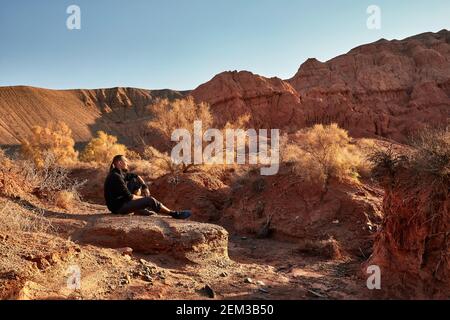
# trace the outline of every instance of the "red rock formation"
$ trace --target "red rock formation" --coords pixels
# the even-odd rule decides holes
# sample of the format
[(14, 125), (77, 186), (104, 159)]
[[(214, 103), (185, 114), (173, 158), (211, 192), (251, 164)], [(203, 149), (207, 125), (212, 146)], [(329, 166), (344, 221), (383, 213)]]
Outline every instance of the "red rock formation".
[(321, 201), (321, 189), (307, 184), (300, 178), (287, 171), (271, 177), (261, 177), (258, 173), (238, 180), (230, 186), (225, 184), (213, 174), (199, 172), (182, 175), (177, 178), (171, 175), (159, 178), (151, 186), (151, 194), (170, 207), (193, 209), (193, 220), (218, 223), (240, 233), (264, 237), (273, 236), (279, 239), (297, 243), (307, 239), (313, 241), (323, 241), (334, 238), (347, 254), (369, 256), (372, 250), (373, 240), (377, 225), (382, 221), (381, 207), (382, 191), (367, 184), (357, 185), (353, 183), (332, 182), (328, 191)]
[(422, 82), (429, 82), (444, 83), (448, 81), (450, 76), (450, 32), (444, 30), (436, 34), (426, 33), (399, 41), (395, 40), (391, 41), (381, 40), (374, 43), (357, 47), (346, 54), (335, 58), (325, 63), (321, 63), (315, 59), (311, 59), (301, 66), (297, 74), (289, 81), (299, 93), (308, 93), (312, 90), (323, 90), (327, 93), (349, 91), (356, 94), (360, 93), (381, 92), (395, 90), (404, 90), (409, 89)]
[(252, 125), (267, 127), (288, 126), (292, 121), (296, 119), (296, 108), (300, 102), (300, 97), (290, 84), (278, 78), (274, 78), (268, 79), (245, 71), (239, 72), (236, 71), (232, 72), (225, 72), (216, 76), (210, 81), (198, 87), (192, 94), (197, 101), (204, 101), (209, 103), (219, 125), (223, 125), (228, 121), (236, 120), (240, 115), (251, 114)]
[(213, 222), (217, 222), (221, 217), (221, 212), (229, 200), (230, 188), (216, 176), (203, 172), (196, 172), (175, 176), (169, 175), (159, 178), (150, 187), (152, 195), (171, 208), (187, 208), (193, 211), (194, 219), (198, 221)]
[[(370, 255), (374, 234), (382, 216), (380, 199), (381, 191), (367, 184), (358, 185), (336, 181), (331, 182), (327, 193), (322, 196), (322, 191), (320, 187), (307, 184), (300, 178), (286, 172), (272, 177), (255, 177), (242, 185), (236, 185), (234, 189), (231, 206), (224, 211), (223, 222), (230, 221), (234, 229), (262, 236), (270, 234), (279, 239), (299, 242), (303, 240), (322, 241), (332, 238), (336, 240), (346, 253), (356, 255)], [(266, 227), (270, 233), (264, 235)]]
[(246, 72), (229, 72), (221, 74), (194, 90), (192, 94), (196, 100), (210, 103), (214, 112), (221, 123), (234, 119), (239, 115), (248, 113), (252, 115), (253, 125), (284, 129), (289, 131), (319, 123), (337, 122), (340, 126), (349, 130), (353, 137), (369, 137), (380, 136), (403, 142), (409, 134), (427, 124), (436, 125), (447, 123), (450, 113), (450, 32), (444, 30), (438, 33), (426, 33), (402, 40), (383, 40), (356, 48), (345, 54), (324, 63), (312, 58), (305, 62), (294, 77), (285, 81), (275, 78), (269, 79)]
[(215, 259), (223, 260), (228, 259), (228, 232), (220, 226), (195, 222), (178, 221), (170, 218), (158, 217), (116, 217), (106, 216), (94, 221), (74, 237), (81, 242), (100, 245), (105, 247), (114, 248), (130, 247), (136, 252), (147, 254), (169, 253), (177, 257), (185, 258), (197, 262)]
[(385, 297), (394, 298), (448, 299), (450, 290), (450, 250), (449, 241), (450, 219), (450, 202), (448, 181), (446, 187), (433, 190), (433, 179), (424, 180), (419, 184), (412, 179), (413, 174), (408, 170), (402, 169), (385, 185), (386, 193), (383, 205), (384, 217), (382, 228), (375, 241), (373, 254), (365, 266), (376, 265), (380, 267), (382, 280), (382, 290), (379, 294)]

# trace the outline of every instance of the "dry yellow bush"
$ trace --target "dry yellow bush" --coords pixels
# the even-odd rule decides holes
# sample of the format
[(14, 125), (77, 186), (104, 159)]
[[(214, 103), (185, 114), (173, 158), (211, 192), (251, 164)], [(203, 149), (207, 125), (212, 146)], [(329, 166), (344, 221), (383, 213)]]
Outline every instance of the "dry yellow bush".
[(66, 200), (64, 205), (64, 199), (72, 199), (72, 203), (76, 200), (81, 201), (78, 191), (85, 182), (72, 179), (69, 176), (69, 169), (65, 167), (60, 166), (56, 163), (52, 154), (48, 154), (44, 160), (42, 167), (37, 167), (32, 161), (23, 161), (16, 163), (16, 168), (21, 174), (21, 185), (27, 185), (31, 186), (31, 193), (39, 198), (48, 202), (64, 208), (69, 208), (69, 200)]
[(133, 161), (138, 161), (142, 159), (141, 155), (136, 151), (132, 150), (127, 150), (126, 154), (125, 154), (127, 158)]
[[(154, 116), (153, 120), (147, 124), (150, 129), (159, 133), (164, 140), (165, 146), (164, 150), (171, 150), (177, 142), (171, 141), (173, 132), (178, 129), (182, 129), (187, 130), (191, 137), (194, 137), (194, 121), (202, 121), (203, 134), (208, 129), (212, 129), (214, 122), (213, 117), (208, 104), (202, 103), (197, 104), (191, 96), (187, 98), (178, 100), (172, 102), (166, 99), (162, 100), (151, 106), (151, 111)], [(203, 164), (179, 164), (173, 163), (169, 154), (160, 152), (153, 148), (149, 148), (145, 157), (146, 161), (153, 161), (155, 166), (160, 168), (162, 172), (170, 173), (179, 172), (186, 172), (194, 170), (208, 172), (216, 172), (225, 171), (229, 169), (236, 169), (237, 150), (228, 150), (225, 145), (219, 150), (215, 147), (211, 155), (204, 153)], [(245, 137), (245, 142), (240, 138), (236, 138), (236, 142), (242, 149), (242, 142), (244, 148), (248, 149), (249, 139), (246, 134), (246, 130), (249, 126), (251, 117), (248, 113), (239, 117), (234, 122), (228, 122), (222, 127), (218, 128), (221, 132), (225, 140), (227, 136), (227, 129), (242, 130), (240, 137)], [(203, 135), (202, 145), (202, 149), (205, 153), (206, 148), (213, 141), (207, 141)], [(226, 164), (225, 159), (236, 159), (232, 164)], [(194, 143), (191, 143), (191, 155), (194, 155)]]
[(33, 161), (38, 167), (42, 166), (47, 153), (53, 154), (56, 163), (59, 165), (70, 165), (76, 162), (78, 155), (74, 148), (75, 142), (72, 137), (72, 130), (63, 122), (57, 122), (56, 124), (52, 124), (46, 127), (35, 126), (31, 129), (32, 133), (28, 139), (22, 141), (22, 152), (25, 157)]
[(44, 210), (33, 208), (26, 208), (10, 200), (4, 199), (0, 199), (0, 231), (6, 232), (12, 234), (15, 232), (50, 232), (54, 229), (49, 219), (44, 216)]
[(177, 129), (187, 129), (191, 134), (192, 137), (194, 133), (194, 121), (202, 121), (203, 128), (211, 128), (213, 121), (213, 117), (210, 111), (208, 104), (204, 103), (197, 104), (191, 96), (185, 99), (179, 99), (171, 102), (167, 99), (163, 99), (151, 106), (151, 111), (154, 116), (154, 119), (148, 123), (148, 127), (159, 132), (170, 146), (171, 138), (173, 131)]
[[(213, 128), (213, 117), (208, 104), (203, 103), (197, 104), (191, 96), (187, 98), (178, 100), (171, 102), (167, 99), (161, 100), (151, 107), (152, 112), (154, 115), (154, 119), (148, 123), (149, 128), (160, 133), (165, 140), (167, 146), (169, 150), (175, 143), (171, 141), (172, 133), (178, 129), (185, 129), (190, 133), (191, 137), (194, 136), (194, 121), (202, 121), (203, 131)], [(204, 164), (200, 165), (178, 165), (171, 163), (170, 155), (158, 152), (155, 148), (150, 148), (147, 152), (147, 160), (155, 161), (155, 164), (160, 167), (163, 171), (172, 172), (178, 171), (185, 172), (193, 168), (200, 170), (207, 171), (219, 169), (225, 169), (234, 165), (224, 165), (224, 160), (227, 155), (236, 157), (236, 151), (231, 151), (224, 148), (220, 154), (215, 154), (210, 158), (204, 159)], [(248, 127), (250, 120), (250, 115), (247, 114), (239, 117), (235, 122), (227, 122), (221, 130), (224, 137), (226, 129), (240, 129), (244, 130)], [(202, 141), (204, 149), (208, 142)]]
[(78, 195), (75, 193), (71, 191), (67, 190), (61, 190), (63, 191), (56, 192), (56, 193), (53, 200), (54, 204), (60, 208), (66, 209), (67, 210), (72, 208), (74, 204), (75, 201), (78, 200)]
[(225, 131), (227, 129), (240, 129), (244, 130), (248, 128), (250, 124), (251, 116), (250, 114), (244, 114), (246, 115), (239, 116), (237, 120), (234, 122), (227, 122), (224, 127)]
[(145, 175), (152, 179), (156, 179), (167, 174), (179, 174), (194, 171), (201, 171), (211, 173), (217, 173), (234, 165), (207, 164), (195, 165), (186, 165), (182, 163), (179, 164), (172, 160), (170, 156), (166, 153), (162, 152), (151, 146), (146, 146), (142, 155), (142, 160), (136, 160), (132, 162), (131, 166), (134, 172), (145, 172)]
[(357, 165), (357, 171), (361, 177), (370, 178), (372, 173), (373, 164), (370, 160), (370, 155), (375, 151), (383, 146), (379, 145), (372, 139), (362, 138), (364, 139), (358, 139), (355, 144), (357, 149), (358, 149), (361, 156), (361, 161)]
[(154, 177), (159, 177), (164, 175), (168, 173), (180, 173), (185, 172), (191, 168), (183, 164), (184, 163), (179, 164), (175, 163), (167, 153), (164, 153), (151, 146), (146, 146), (143, 153), (143, 158), (148, 165), (149, 169)]
[(61, 208), (70, 209), (75, 202), (82, 201), (78, 191), (85, 182), (74, 180), (69, 177), (69, 168), (56, 164), (54, 153), (46, 153), (39, 168), (32, 160), (11, 159), (0, 149), (0, 160), (3, 163), (0, 167), (0, 197), (11, 198), (15, 199), (19, 197), (23, 199), (28, 199), (35, 196), (48, 203), (56, 205)]
[[(213, 117), (210, 111), (208, 104), (204, 103), (197, 104), (191, 96), (187, 98), (170, 101), (167, 99), (163, 99), (151, 106), (151, 111), (154, 117), (147, 125), (151, 129), (159, 133), (164, 139), (167, 148), (169, 149), (177, 143), (171, 141), (172, 133), (178, 129), (186, 129), (193, 137), (194, 133), (194, 121), (202, 121), (203, 129), (212, 127), (213, 121)], [(153, 147), (145, 146), (144, 159), (150, 162), (153, 167), (162, 173), (185, 172), (194, 167), (193, 165), (177, 164), (173, 162), (171, 158), (167, 153), (162, 153)]]
[(331, 177), (343, 180), (352, 180), (356, 181), (359, 175), (359, 170), (363, 169), (366, 163), (364, 155), (360, 148), (354, 144), (346, 131), (340, 128), (335, 123), (328, 126), (316, 125), (311, 128), (303, 130), (297, 133), (294, 138), (295, 143), (291, 142), (286, 142), (283, 148), (282, 156), (283, 162), (289, 162), (293, 164), (294, 172), (301, 176), (307, 181), (327, 186)]
[(102, 131), (97, 131), (97, 137), (91, 140), (83, 151), (80, 156), (80, 160), (84, 162), (90, 162), (104, 164), (110, 163), (113, 157), (120, 154), (125, 155), (127, 154), (127, 148), (123, 145), (117, 143), (118, 139), (114, 136), (108, 134)]

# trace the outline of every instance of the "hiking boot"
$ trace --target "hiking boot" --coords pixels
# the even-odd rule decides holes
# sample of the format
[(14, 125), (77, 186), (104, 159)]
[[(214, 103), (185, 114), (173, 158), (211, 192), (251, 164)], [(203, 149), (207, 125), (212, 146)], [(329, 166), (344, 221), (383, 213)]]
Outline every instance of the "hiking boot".
[(192, 216), (192, 212), (188, 210), (183, 210), (185, 211), (175, 211), (171, 213), (170, 214), (170, 215), (172, 218), (182, 220), (187, 219)]

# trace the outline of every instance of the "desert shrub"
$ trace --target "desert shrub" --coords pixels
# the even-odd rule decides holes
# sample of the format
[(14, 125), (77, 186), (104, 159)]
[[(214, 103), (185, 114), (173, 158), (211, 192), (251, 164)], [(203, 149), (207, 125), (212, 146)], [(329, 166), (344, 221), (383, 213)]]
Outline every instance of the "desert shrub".
[(164, 175), (168, 173), (174, 173), (179, 172), (184, 170), (183, 164), (177, 165), (172, 161), (170, 156), (166, 153), (161, 152), (155, 148), (151, 146), (146, 146), (143, 153), (142, 158), (148, 163), (150, 167), (150, 171), (151, 171), (153, 175), (160, 176)]
[(133, 161), (137, 161), (142, 160), (142, 157), (140, 153), (136, 151), (132, 150), (127, 150), (125, 154), (127, 158)]
[(225, 124), (224, 129), (244, 129), (242, 130), (249, 128), (250, 124), (251, 116), (250, 114), (245, 114), (240, 116), (233, 122), (229, 121)]
[(375, 140), (363, 138), (364, 139), (357, 139), (355, 143), (355, 148), (359, 156), (359, 161), (355, 162), (357, 174), (362, 178), (371, 178), (372, 167), (373, 163), (369, 160), (370, 155), (377, 149), (381, 148), (381, 145), (377, 144)]
[(80, 199), (77, 199), (77, 194), (72, 191), (67, 190), (63, 190), (55, 193), (53, 200), (54, 204), (60, 208), (66, 209), (67, 210), (72, 208), (75, 202), (76, 201)]
[(8, 157), (0, 149), (0, 160), (3, 164), (0, 167), (0, 196), (12, 199), (28, 199), (33, 195), (52, 204), (65, 209), (69, 209), (76, 201), (80, 201), (79, 190), (85, 182), (80, 182), (69, 177), (69, 169), (58, 164), (55, 159), (55, 155), (50, 152), (43, 155), (42, 161), (39, 166), (32, 160), (15, 159), (13, 160)]
[(315, 125), (314, 127), (300, 131), (294, 137), (293, 141), (288, 140), (283, 142), (282, 153), (282, 158), (285, 163), (290, 163), (295, 173), (303, 177), (306, 181), (322, 185), (326, 187), (332, 177), (341, 180), (350, 180), (357, 181), (359, 176), (359, 172), (364, 166), (364, 156), (361, 150), (354, 144), (346, 131), (340, 128), (335, 124), (327, 126), (321, 125)]
[(210, 128), (213, 123), (213, 118), (208, 104), (204, 103), (197, 104), (191, 96), (187, 98), (170, 101), (167, 99), (158, 100), (155, 104), (151, 106), (151, 111), (154, 116), (153, 120), (148, 123), (148, 127), (153, 130), (159, 132), (166, 141), (170, 148), (173, 144), (171, 140), (172, 133), (177, 129), (185, 129), (189, 131), (192, 137), (194, 133), (194, 121), (202, 121), (203, 128)]
[(43, 163), (38, 167), (33, 162), (27, 161), (20, 162), (18, 165), (22, 178), (26, 184), (31, 186), (32, 194), (40, 198), (67, 210), (76, 201), (80, 201), (79, 190), (85, 182), (80, 182), (76, 180), (70, 179), (68, 169), (57, 164), (52, 153), (48, 153), (44, 159)]
[[(250, 127), (251, 120), (251, 116), (249, 114), (245, 114), (238, 117), (234, 122), (228, 121), (225, 125), (221, 130), (222, 134), (224, 138), (224, 145), (225, 143), (226, 135), (226, 131), (230, 129), (233, 130), (242, 130), (243, 133)], [(209, 172), (212, 172), (218, 170), (238, 170), (238, 166), (236, 162), (229, 164), (223, 164), (220, 166), (214, 163), (220, 162), (222, 164), (220, 155), (214, 155), (209, 161), (210, 164), (203, 166), (202, 170)], [(227, 150), (225, 144), (222, 151), (223, 155), (223, 159), (232, 158), (236, 160), (238, 155), (237, 145), (238, 137), (235, 141), (236, 145), (233, 150)], [(240, 145), (240, 152), (245, 151), (245, 155), (249, 155), (250, 151), (249, 144), (250, 140), (248, 136), (244, 136), (245, 140), (241, 141), (242, 145)], [(260, 170), (261, 163), (259, 164), (249, 164), (250, 167), (255, 170)], [(259, 156), (258, 152), (252, 154), (252, 155)], [(250, 156), (246, 156), (246, 160), (247, 158)]]
[(442, 129), (432, 129), (428, 128), (415, 135), (414, 134), (410, 140), (410, 144), (413, 148), (413, 151), (410, 157), (412, 168), (419, 173), (425, 173), (433, 176), (436, 180), (441, 181), (448, 180), (450, 176), (450, 128)]
[(372, 169), (371, 173), (373, 178), (384, 185), (386, 185), (392, 182), (396, 172), (407, 162), (407, 156), (395, 148), (394, 145), (391, 145), (386, 148), (375, 148), (369, 156), (369, 160), (372, 164)]
[[(149, 128), (157, 132), (164, 138), (167, 149), (169, 150), (177, 143), (171, 141), (172, 133), (178, 129), (186, 129), (193, 138), (194, 134), (194, 121), (202, 121), (203, 130), (211, 128), (213, 124), (213, 117), (210, 111), (208, 104), (204, 103), (197, 104), (191, 96), (189, 98), (170, 101), (166, 99), (160, 100), (150, 108), (155, 118), (147, 124)], [(177, 164), (172, 161), (171, 157), (167, 153), (163, 153), (152, 147), (146, 146), (144, 152), (146, 160), (153, 162), (155, 166), (166, 172), (186, 172), (199, 169), (202, 165), (187, 164), (183, 163)], [(192, 149), (191, 153), (193, 156), (193, 147), (194, 143), (192, 143)]]
[(12, 234), (15, 232), (50, 232), (54, 229), (50, 220), (44, 216), (44, 210), (36, 208), (27, 208), (12, 201), (7, 199), (0, 199), (0, 231)]
[(393, 180), (396, 174), (402, 171), (406, 171), (411, 172), (409, 182), (415, 185), (425, 183), (429, 186), (431, 180), (437, 187), (438, 189), (447, 184), (450, 179), (450, 132), (448, 128), (444, 129), (433, 129), (427, 128), (410, 137), (409, 142), (409, 148), (395, 148), (394, 144), (386, 148), (380, 148), (375, 150), (370, 156), (370, 160), (373, 164), (372, 175), (380, 181)]
[(52, 124), (47, 127), (34, 126), (31, 130), (32, 133), (29, 138), (22, 141), (22, 153), (26, 158), (31, 160), (38, 166), (42, 166), (45, 158), (46, 154), (51, 153), (53, 154), (57, 164), (62, 165), (69, 165), (75, 163), (77, 160), (78, 154), (74, 148), (75, 142), (72, 137), (72, 130), (63, 122), (57, 122), (56, 124)]
[(173, 162), (171, 156), (167, 153), (162, 152), (151, 146), (146, 146), (142, 155), (142, 161), (135, 161), (130, 165), (140, 171), (144, 171), (143, 165), (147, 167), (145, 169), (147, 177), (151, 173), (151, 178), (157, 178), (167, 174), (179, 174), (191, 172), (201, 172), (214, 173), (218, 174), (218, 171), (221, 171), (222, 166), (210, 164), (203, 164), (199, 165), (179, 163)]
[[(195, 102), (192, 97), (178, 100), (172, 102), (166, 99), (160, 100), (150, 108), (155, 118), (148, 123), (148, 127), (153, 131), (157, 132), (165, 140), (165, 146), (164, 150), (170, 150), (178, 143), (171, 141), (173, 132), (178, 129), (185, 129), (189, 133), (191, 137), (194, 137), (194, 121), (202, 121), (203, 133), (208, 129), (211, 129), (214, 123), (212, 114), (208, 104)], [(225, 145), (227, 129), (240, 129), (244, 130), (248, 128), (250, 121), (250, 115), (246, 114), (239, 117), (233, 122), (227, 122), (223, 127), (217, 128), (221, 133), (224, 140), (223, 148), (214, 151), (210, 158), (204, 159), (202, 164), (169, 164), (168, 161), (171, 161), (169, 154), (160, 152), (154, 148), (148, 150), (146, 158), (150, 161), (153, 159), (160, 168), (167, 172), (181, 172), (196, 171), (213, 172), (216, 174), (220, 171), (224, 171), (237, 168), (235, 162), (226, 165), (225, 160), (227, 157), (236, 159), (237, 154), (237, 150), (227, 150)], [(203, 151), (212, 142), (206, 142), (202, 140)], [(192, 140), (191, 147), (191, 155), (194, 156), (194, 143)], [(245, 148), (248, 148), (248, 138), (245, 141)]]
[(118, 139), (114, 136), (108, 134), (102, 131), (98, 131), (97, 136), (90, 141), (83, 151), (80, 156), (80, 160), (84, 162), (91, 162), (95, 163), (104, 164), (110, 163), (113, 157), (120, 154), (125, 155), (128, 153), (127, 149), (124, 145), (117, 143)]

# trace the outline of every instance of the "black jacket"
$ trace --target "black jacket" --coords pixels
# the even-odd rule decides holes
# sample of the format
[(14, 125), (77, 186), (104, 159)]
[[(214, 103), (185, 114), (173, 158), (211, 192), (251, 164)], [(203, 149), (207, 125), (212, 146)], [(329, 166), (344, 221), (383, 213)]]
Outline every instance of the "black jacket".
[(133, 196), (129, 190), (127, 186), (127, 180), (129, 180), (129, 174), (124, 173), (120, 170), (114, 168), (108, 175), (105, 182), (104, 187), (104, 195), (108, 209), (113, 213), (115, 213), (126, 203), (132, 200)]

